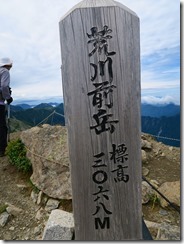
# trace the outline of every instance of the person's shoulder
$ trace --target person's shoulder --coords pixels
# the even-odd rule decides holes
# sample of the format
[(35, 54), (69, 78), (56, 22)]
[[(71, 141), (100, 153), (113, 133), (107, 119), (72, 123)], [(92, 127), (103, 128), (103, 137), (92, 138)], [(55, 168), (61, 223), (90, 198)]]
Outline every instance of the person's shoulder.
[(0, 67), (0, 73), (3, 74), (8, 75), (9, 74), (9, 70), (4, 67)]
[(7, 68), (5, 67), (0, 67), (0, 70), (7, 72), (9, 72)]

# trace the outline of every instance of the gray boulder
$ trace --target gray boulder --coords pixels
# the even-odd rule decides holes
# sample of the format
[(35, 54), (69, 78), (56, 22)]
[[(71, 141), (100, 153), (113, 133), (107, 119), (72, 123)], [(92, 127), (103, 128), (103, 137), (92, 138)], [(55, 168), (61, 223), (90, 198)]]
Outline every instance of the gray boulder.
[(3, 212), (0, 216), (0, 226), (3, 227), (6, 225), (9, 220), (10, 216), (10, 214), (6, 212)]
[(73, 235), (74, 231), (74, 223), (73, 214), (71, 213), (66, 212), (62, 210), (53, 210), (50, 215), (46, 226), (44, 230), (43, 236), (42, 240), (72, 240)]
[(56, 126), (44, 125), (41, 127), (34, 127), (28, 130), (22, 132), (21, 137), (22, 142), (24, 143), (27, 149), (27, 156), (30, 160), (32, 164), (33, 172), (31, 180), (36, 187), (44, 193), (50, 197), (60, 199), (72, 199), (71, 186), (69, 163), (67, 141), (67, 132), (66, 128), (61, 126)]
[(49, 199), (46, 204), (45, 208), (46, 212), (47, 210), (48, 212), (58, 208), (60, 202), (58, 200), (54, 199)]
[(157, 233), (155, 238), (153, 239), (158, 240), (165, 240), (172, 241), (179, 240), (181, 239), (180, 232), (180, 228), (177, 226), (172, 225), (162, 222), (164, 223), (157, 223), (149, 221), (145, 221), (145, 223), (149, 230), (155, 232), (153, 233)]

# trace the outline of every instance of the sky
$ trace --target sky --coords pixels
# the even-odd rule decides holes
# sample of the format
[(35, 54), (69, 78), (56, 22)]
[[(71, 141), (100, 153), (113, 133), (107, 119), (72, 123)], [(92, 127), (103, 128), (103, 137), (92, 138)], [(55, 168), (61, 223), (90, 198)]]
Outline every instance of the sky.
[[(11, 70), (11, 85), (13, 92), (14, 104), (23, 102), (30, 103), (41, 101), (51, 102), (61, 102), (63, 97), (61, 71), (61, 56), (59, 30), (59, 21), (73, 6), (80, 2), (80, 0), (5, 0), (0, 0), (0, 57), (10, 57), (13, 61), (13, 67)], [(171, 102), (178, 104), (180, 103), (180, 2), (177, 0), (159, 0), (155, 1), (149, 0), (118, 0), (123, 4), (135, 12), (140, 17), (141, 60), (141, 94), (142, 102), (153, 104), (167, 104)]]

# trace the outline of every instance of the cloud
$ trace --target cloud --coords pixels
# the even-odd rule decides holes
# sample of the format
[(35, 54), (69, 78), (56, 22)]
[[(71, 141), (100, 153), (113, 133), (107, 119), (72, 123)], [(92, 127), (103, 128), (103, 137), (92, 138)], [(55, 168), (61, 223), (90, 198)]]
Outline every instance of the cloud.
[[(170, 1), (169, 5), (167, 0), (157, 1), (153, 1), (147, 0), (149, 1), (140, 1), (144, 3), (144, 7), (142, 4), (142, 8), (140, 12), (141, 42), (141, 48), (142, 56), (146, 56), (156, 52), (159, 50), (173, 48), (179, 45), (180, 31), (179, 25), (180, 21), (179, 13), (180, 11), (179, 1), (178, 4), (174, 1)], [(145, 9), (145, 13), (141, 13), (144, 8)]]
[[(0, 29), (0, 56), (8, 56), (14, 60), (13, 70), (11, 70), (12, 86), (16, 97), (23, 93), (27, 98), (33, 94), (39, 96), (49, 96), (51, 92), (54, 95), (63, 95), (61, 84), (61, 59), (59, 33), (59, 19), (63, 16), (76, 4), (80, 2), (80, 0), (63, 1), (59, 0), (0, 0), (1, 4), (0, 13)], [(141, 42), (142, 80), (142, 89), (164, 89), (164, 87), (179, 88), (179, 45), (180, 39), (179, 35), (180, 29), (180, 6), (179, 1), (174, 1), (162, 0), (157, 1), (145, 0), (118, 0), (122, 3), (137, 13), (140, 18)]]
[(153, 92), (155, 96), (162, 94), (162, 96), (169, 95), (169, 94), (175, 97), (179, 103), (180, 81), (180, 51), (179, 46), (175, 48), (160, 50), (153, 54), (149, 55), (146, 57), (142, 57), (142, 64), (141, 81), (142, 93), (149, 93), (153, 94)]
[(164, 105), (172, 103), (177, 104), (178, 104), (176, 100), (173, 97), (169, 96), (162, 97), (146, 96), (142, 96), (141, 101), (143, 103), (155, 105)]

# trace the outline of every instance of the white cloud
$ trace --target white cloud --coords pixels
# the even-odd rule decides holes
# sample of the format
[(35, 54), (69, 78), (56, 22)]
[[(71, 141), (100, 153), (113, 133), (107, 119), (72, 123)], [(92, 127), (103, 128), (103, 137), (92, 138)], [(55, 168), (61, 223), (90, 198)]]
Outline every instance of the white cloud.
[[(0, 56), (10, 56), (14, 61), (14, 66), (11, 72), (12, 82), (12, 86), (15, 96), (17, 97), (24, 93), (26, 97), (32, 96), (30, 89), (35, 96), (49, 96), (50, 93), (57, 95), (62, 94), (60, 65), (61, 65), (60, 43), (59, 36), (59, 19), (76, 4), (80, 2), (80, 0), (63, 1), (59, 0), (0, 0), (0, 52)], [(175, 67), (160, 71), (156, 70), (158, 66), (163, 67), (168, 61), (165, 53), (173, 52), (174, 48), (179, 46), (179, 40), (180, 6), (179, 1), (175, 0), (170, 1), (166, 0), (153, 1), (149, 0), (118, 0), (122, 3), (137, 13), (140, 18), (141, 36), (141, 54), (144, 59), (150, 59), (155, 53), (160, 54), (156, 65), (152, 64), (142, 68), (142, 89), (152, 89), (168, 87), (179, 87), (179, 81), (175, 78), (167, 79), (162, 75), (177, 72), (179, 68)], [(41, 86), (43, 89), (41, 92)]]
[(177, 101), (171, 96), (160, 97), (150, 96), (142, 96), (141, 101), (143, 103), (155, 105), (164, 105), (168, 104), (173, 103), (177, 104)]

